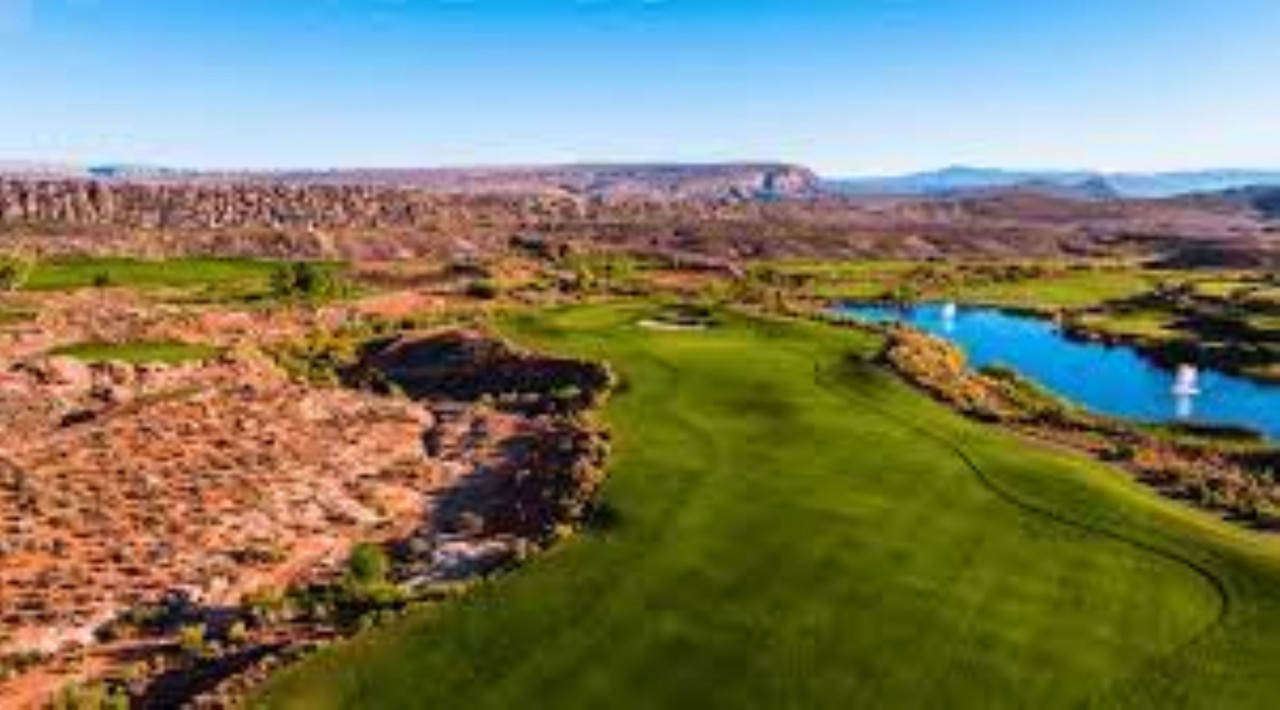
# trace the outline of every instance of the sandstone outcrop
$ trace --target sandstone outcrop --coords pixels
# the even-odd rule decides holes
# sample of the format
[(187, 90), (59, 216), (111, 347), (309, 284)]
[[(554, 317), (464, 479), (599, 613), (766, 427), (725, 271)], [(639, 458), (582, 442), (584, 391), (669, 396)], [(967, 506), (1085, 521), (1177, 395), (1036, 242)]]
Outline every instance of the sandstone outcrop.
[(310, 391), (289, 382), (265, 364), (231, 361), (175, 368), (98, 365), (90, 368), (55, 359), (10, 372), (0, 396), (0, 416), (6, 423), (0, 442), (0, 649), (53, 651), (67, 643), (88, 643), (97, 627), (124, 609), (154, 601), (173, 589), (188, 590), (204, 603), (225, 604), (286, 568), (345, 552), (344, 540), (424, 515), (421, 494), (433, 485), (435, 465), (421, 454), (420, 436), (432, 419), (421, 406), (343, 391)]
[(600, 193), (585, 188), (527, 192), (496, 189), (448, 193), (421, 187), (322, 179), (289, 181), (240, 177), (226, 181), (153, 181), (0, 179), (0, 246), (49, 254), (79, 253), (157, 256), (200, 254), (380, 260), (427, 256), (456, 258), (496, 253), (509, 248), (513, 238), (534, 235), (564, 243), (581, 243), (659, 255), (684, 254), (736, 259), (776, 256), (929, 258), (950, 255), (1009, 257), (1114, 255), (1135, 252), (1171, 256), (1230, 252), (1234, 262), (1275, 258), (1280, 239), (1253, 210), (1175, 201), (1080, 201), (1049, 196), (994, 194), (951, 199), (845, 198), (806, 192), (807, 176), (787, 170), (764, 169), (726, 176), (674, 173), (670, 195), (619, 187)]

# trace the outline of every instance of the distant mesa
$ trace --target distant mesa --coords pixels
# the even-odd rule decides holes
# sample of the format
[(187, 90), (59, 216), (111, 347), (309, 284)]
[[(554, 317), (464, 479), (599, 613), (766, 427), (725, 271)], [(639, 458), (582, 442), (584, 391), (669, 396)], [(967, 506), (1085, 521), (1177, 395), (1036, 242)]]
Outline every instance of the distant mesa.
[(605, 199), (771, 200), (831, 196), (971, 197), (994, 193), (1018, 192), (1072, 200), (1158, 199), (1264, 188), (1280, 188), (1280, 170), (1215, 169), (1154, 173), (1116, 173), (1086, 170), (1014, 170), (960, 165), (911, 174), (845, 178), (824, 178), (805, 166), (780, 162), (670, 163), (594, 163), (519, 166), (208, 171), (127, 163), (82, 165), (36, 162), (0, 161), (0, 177), (66, 179), (175, 184), (256, 184), (302, 186), (369, 186), (414, 189), (444, 194), (555, 195)]
[(1207, 199), (1216, 199), (1235, 206), (1241, 206), (1251, 209), (1263, 219), (1273, 221), (1280, 221), (1280, 186), (1251, 186), (1203, 196)]

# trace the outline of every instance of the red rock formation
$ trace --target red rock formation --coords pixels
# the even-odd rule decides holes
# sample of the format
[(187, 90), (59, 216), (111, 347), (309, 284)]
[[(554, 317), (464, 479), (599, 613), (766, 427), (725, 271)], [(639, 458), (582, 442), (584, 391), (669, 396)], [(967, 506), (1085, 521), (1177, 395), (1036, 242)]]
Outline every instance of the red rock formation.
[(784, 255), (838, 257), (884, 256), (921, 258), (948, 255), (1019, 257), (1110, 254), (1129, 248), (1164, 254), (1224, 244), (1246, 260), (1277, 252), (1277, 237), (1253, 210), (1181, 201), (1080, 201), (1041, 195), (995, 193), (955, 199), (859, 199), (807, 196), (803, 199), (757, 200), (761, 195), (805, 195), (805, 176), (784, 170), (725, 175), (676, 172), (655, 196), (651, 181), (634, 190), (627, 175), (608, 177), (610, 189), (577, 186), (562, 190), (445, 193), (439, 190), (367, 184), (329, 184), (327, 180), (216, 182), (204, 180), (172, 182), (0, 179), (0, 228), (8, 245), (41, 251), (156, 255), (205, 254), (371, 259), (489, 253), (507, 248), (513, 236), (533, 234), (659, 254), (685, 253), (732, 258)]

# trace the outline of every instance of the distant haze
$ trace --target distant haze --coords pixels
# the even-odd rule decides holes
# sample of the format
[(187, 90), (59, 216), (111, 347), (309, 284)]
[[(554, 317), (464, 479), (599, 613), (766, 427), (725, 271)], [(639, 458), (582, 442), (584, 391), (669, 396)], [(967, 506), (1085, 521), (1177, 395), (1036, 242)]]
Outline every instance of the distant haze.
[(1055, 189), (1085, 197), (1105, 197), (1109, 195), (1121, 197), (1156, 198), (1186, 194), (1221, 191), (1244, 187), (1280, 185), (1280, 170), (1214, 169), (1149, 173), (1113, 173), (1083, 170), (1030, 171), (954, 166), (938, 170), (895, 176), (853, 178), (828, 180), (828, 185), (840, 192), (851, 194), (939, 195), (976, 190), (1016, 187), (1036, 189)]

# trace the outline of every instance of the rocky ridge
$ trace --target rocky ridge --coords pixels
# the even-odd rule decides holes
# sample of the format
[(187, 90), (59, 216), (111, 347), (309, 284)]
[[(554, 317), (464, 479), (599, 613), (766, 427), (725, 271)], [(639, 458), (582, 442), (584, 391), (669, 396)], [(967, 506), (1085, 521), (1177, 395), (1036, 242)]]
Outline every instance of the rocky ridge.
[(792, 256), (833, 258), (1042, 257), (1139, 254), (1184, 256), (1188, 260), (1259, 266), (1280, 261), (1280, 238), (1253, 210), (1227, 203), (1190, 201), (1082, 201), (1025, 192), (942, 199), (860, 199), (821, 197), (775, 201), (732, 199), (700, 200), (602, 199), (563, 194), (519, 195), (482, 194), (444, 195), (426, 190), (364, 185), (179, 184), (81, 180), (0, 180), (0, 248), (46, 254), (164, 256), (199, 255), (376, 260), (473, 257), (500, 253), (528, 234), (564, 243), (661, 255), (681, 254), (734, 259)]

